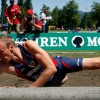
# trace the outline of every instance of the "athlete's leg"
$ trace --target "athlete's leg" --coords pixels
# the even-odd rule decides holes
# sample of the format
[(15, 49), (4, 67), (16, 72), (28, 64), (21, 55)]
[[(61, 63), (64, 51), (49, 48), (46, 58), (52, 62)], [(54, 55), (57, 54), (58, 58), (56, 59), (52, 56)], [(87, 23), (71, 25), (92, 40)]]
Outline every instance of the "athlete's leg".
[(59, 66), (58, 66), (61, 74), (59, 75), (64, 77), (63, 78), (61, 82), (61, 84), (65, 83), (66, 81), (67, 79), (68, 81), (67, 73), (81, 71), (82, 69), (82, 62), (83, 58), (72, 58), (62, 57), (58, 56), (60, 57), (55, 57), (55, 59), (58, 63)]
[(100, 69), (100, 57), (96, 57), (94, 58), (83, 58), (82, 67), (83, 70), (91, 70)]
[[(61, 63), (65, 66), (63, 67), (68, 67), (65, 69), (69, 71), (67, 73), (81, 71), (82, 69), (82, 60), (84, 59), (80, 58), (71, 58), (67, 59), (69, 58), (66, 59), (66, 57), (63, 57), (63, 62)], [(67, 74), (63, 80), (62, 79), (62, 84), (66, 82), (68, 79)]]

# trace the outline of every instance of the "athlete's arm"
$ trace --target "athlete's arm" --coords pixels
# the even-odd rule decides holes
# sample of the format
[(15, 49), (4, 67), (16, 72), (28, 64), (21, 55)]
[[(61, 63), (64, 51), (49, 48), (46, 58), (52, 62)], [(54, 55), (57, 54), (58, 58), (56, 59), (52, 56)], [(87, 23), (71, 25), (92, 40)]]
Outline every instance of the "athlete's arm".
[(4, 73), (4, 71), (5, 73), (8, 68), (7, 66), (9, 65), (5, 64), (0, 60), (0, 75)]
[(3, 63), (5, 62), (0, 61), (0, 75), (4, 73), (4, 72), (10, 74), (16, 75), (17, 77), (17, 74), (15, 70), (15, 69), (12, 64), (8, 63)]
[(46, 51), (45, 51), (37, 45), (34, 41), (30, 40), (27, 41), (23, 44), (25, 49), (33, 55), (34, 55), (34, 56), (42, 67), (44, 68), (44, 70), (40, 76), (30, 87), (40, 87), (44, 85), (50, 78), (52, 75), (56, 73), (56, 71), (57, 71), (55, 66), (52, 61), (50, 57), (47, 53)]

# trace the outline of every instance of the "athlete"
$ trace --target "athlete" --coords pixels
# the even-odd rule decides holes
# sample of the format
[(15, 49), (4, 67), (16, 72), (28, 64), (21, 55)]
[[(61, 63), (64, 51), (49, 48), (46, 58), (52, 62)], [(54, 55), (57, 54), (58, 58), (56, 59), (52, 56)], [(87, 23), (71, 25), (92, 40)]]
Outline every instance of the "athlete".
[(1, 74), (5, 72), (11, 74), (15, 75), (22, 78), (32, 81), (34, 82), (28, 87), (34, 87), (51, 86), (60, 86), (62, 81), (66, 75), (68, 73), (75, 72), (83, 70), (85, 70), (100, 69), (100, 57), (90, 58), (71, 58), (63, 57), (57, 56), (59, 57), (50, 58), (50, 57), (47, 52), (38, 46), (35, 42), (31, 40), (27, 40), (27, 41), (21, 44), (15, 44), (15, 43), (12, 37), (6, 35), (2, 35), (1, 37), (0, 35), (0, 57), (1, 61), (0, 62), (0, 72)]

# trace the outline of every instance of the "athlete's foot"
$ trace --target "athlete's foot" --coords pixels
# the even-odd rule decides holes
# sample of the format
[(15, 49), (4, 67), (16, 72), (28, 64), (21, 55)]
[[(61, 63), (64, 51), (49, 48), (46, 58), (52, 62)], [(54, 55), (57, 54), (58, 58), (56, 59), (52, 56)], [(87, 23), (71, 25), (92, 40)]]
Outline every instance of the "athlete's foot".
[(61, 82), (61, 84), (64, 84), (68, 79), (68, 77), (67, 74)]

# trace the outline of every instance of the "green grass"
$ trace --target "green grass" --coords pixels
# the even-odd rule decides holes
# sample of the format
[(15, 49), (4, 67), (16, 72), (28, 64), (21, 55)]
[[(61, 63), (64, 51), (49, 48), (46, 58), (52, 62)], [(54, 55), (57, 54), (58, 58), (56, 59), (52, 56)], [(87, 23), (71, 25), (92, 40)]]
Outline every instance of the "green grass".
[(64, 56), (73, 58), (82, 57), (82, 58), (85, 57), (87, 58), (92, 57), (99, 57), (100, 55), (100, 51), (99, 50), (97, 51), (92, 51), (94, 50), (88, 51), (82, 51), (84, 50), (80, 51), (73, 51), (75, 50), (71, 51), (58, 51), (52, 50), (54, 51), (47, 51), (51, 57), (54, 57), (58, 55), (60, 56)]

